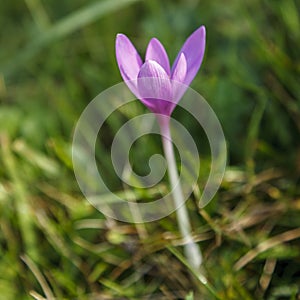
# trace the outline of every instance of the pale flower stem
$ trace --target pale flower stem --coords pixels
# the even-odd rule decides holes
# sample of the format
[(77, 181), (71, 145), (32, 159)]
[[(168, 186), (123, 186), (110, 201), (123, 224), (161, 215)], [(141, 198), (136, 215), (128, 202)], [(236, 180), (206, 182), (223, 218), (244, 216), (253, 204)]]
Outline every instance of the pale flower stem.
[(162, 115), (156, 115), (160, 126), (163, 148), (165, 157), (167, 162), (169, 180), (176, 209), (177, 207), (176, 214), (180, 232), (185, 242), (184, 246), (184, 250), (185, 256), (190, 265), (196, 270), (199, 270), (200, 266), (202, 262), (202, 256), (200, 248), (193, 240), (191, 233), (191, 226), (186, 205), (181, 186), (179, 179), (176, 163), (173, 145), (170, 130), (170, 117)]

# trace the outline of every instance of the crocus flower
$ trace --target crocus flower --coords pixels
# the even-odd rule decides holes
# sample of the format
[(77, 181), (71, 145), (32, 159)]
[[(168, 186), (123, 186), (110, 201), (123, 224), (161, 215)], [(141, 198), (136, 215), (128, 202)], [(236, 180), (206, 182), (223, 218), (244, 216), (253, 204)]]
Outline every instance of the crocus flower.
[(154, 38), (150, 40), (147, 48), (144, 63), (131, 41), (123, 34), (118, 34), (116, 40), (116, 56), (120, 72), (125, 82), (133, 93), (154, 113), (170, 116), (176, 105), (191, 82), (197, 73), (201, 65), (203, 59), (205, 47), (205, 27), (201, 26), (188, 37), (178, 54), (173, 64), (172, 68), (170, 68), (169, 58), (163, 46), (158, 39)]
[(167, 162), (170, 185), (172, 190), (176, 212), (180, 230), (182, 236), (187, 242), (184, 247), (186, 256), (191, 266), (197, 271), (202, 263), (202, 256), (201, 251), (197, 244), (193, 241), (191, 233), (191, 225), (189, 219), (187, 208), (184, 204), (185, 201), (179, 179), (171, 136), (170, 125), (170, 117), (176, 105), (197, 73), (201, 65), (203, 59), (205, 47), (205, 27), (203, 25), (190, 35), (179, 52), (171, 69), (168, 56), (160, 41), (155, 38), (151, 39), (147, 48), (144, 63), (131, 41), (123, 34), (118, 34), (116, 40), (116, 57), (121, 74), (125, 82), (129, 88), (135, 95), (139, 99), (156, 115), (160, 128), (165, 156)]

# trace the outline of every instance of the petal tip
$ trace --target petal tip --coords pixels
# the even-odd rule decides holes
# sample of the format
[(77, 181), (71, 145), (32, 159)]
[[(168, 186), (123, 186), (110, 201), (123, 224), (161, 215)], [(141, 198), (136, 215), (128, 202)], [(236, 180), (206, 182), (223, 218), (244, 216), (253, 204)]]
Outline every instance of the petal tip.
[(118, 42), (122, 42), (122, 39), (124, 41), (125, 40), (129, 40), (127, 36), (125, 34), (121, 33), (117, 33), (116, 37), (116, 41)]
[(172, 73), (171, 79), (178, 82), (183, 83), (184, 83), (187, 71), (187, 62), (185, 54), (182, 52), (179, 57), (178, 61), (175, 68), (174, 69)]
[(206, 32), (206, 28), (203, 24), (200, 28), (202, 32), (202, 33), (204, 36), (205, 38)]
[(184, 60), (186, 63), (186, 56), (184, 52), (181, 52), (179, 58), (179, 60)]
[(162, 66), (167, 73), (168, 74), (170, 75), (170, 65), (168, 56), (164, 47), (158, 39), (154, 37), (149, 41), (146, 52), (145, 59), (146, 61), (151, 60), (155, 61)]
[(194, 34), (198, 34), (202, 37), (200, 38), (205, 38), (206, 34), (206, 27), (203, 25), (201, 26), (196, 30), (195, 30), (193, 34), (192, 32), (192, 36)]
[[(124, 81), (135, 80), (137, 77), (139, 71), (142, 64), (142, 61), (136, 49), (129, 39), (125, 34), (119, 33), (116, 36), (115, 48), (116, 56), (117, 63), (122, 77)], [(127, 83), (127, 85), (135, 85), (132, 83)], [(131, 87), (129, 88), (135, 93), (133, 88)]]
[(151, 38), (148, 44), (155, 43), (157, 43), (158, 42), (159, 44), (159, 40), (155, 37), (154, 37), (152, 38)]
[(149, 59), (142, 65), (140, 71), (138, 75), (138, 78), (145, 77), (160, 77), (158, 76), (157, 76), (156, 71), (162, 72), (163, 69), (160, 64), (155, 61), (156, 60)]

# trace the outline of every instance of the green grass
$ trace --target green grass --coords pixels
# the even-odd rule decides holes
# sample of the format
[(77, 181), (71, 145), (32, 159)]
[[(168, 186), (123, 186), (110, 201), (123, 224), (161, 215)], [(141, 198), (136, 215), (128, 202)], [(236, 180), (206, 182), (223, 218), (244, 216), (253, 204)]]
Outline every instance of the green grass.
[[(274, 1), (253, 0), (246, 3), (238, 0), (218, 1), (163, 1), (153, 0), (59, 1), (26, 0), (22, 1), (1, 1), (0, 6), (1, 43), (0, 52), (0, 299), (206, 299), (238, 300), (243, 299), (299, 299), (300, 271), (300, 93), (299, 89), (300, 69), (300, 7), (296, 0)], [(83, 109), (97, 94), (121, 80), (115, 59), (114, 43), (116, 34), (120, 32), (127, 34), (143, 54), (150, 37), (157, 36), (165, 46), (172, 61), (187, 36), (201, 24), (207, 27), (207, 47), (203, 65), (192, 86), (208, 100), (221, 121), (228, 144), (229, 160), (222, 186), (212, 202), (199, 212), (196, 206), (199, 195), (196, 190), (188, 203), (195, 238), (203, 250), (208, 283), (197, 279), (182, 256), (181, 242), (174, 214), (159, 221), (140, 225), (127, 224), (108, 219), (90, 205), (81, 193), (72, 170), (71, 151), (73, 130)], [(203, 186), (210, 162), (205, 138), (186, 115), (179, 111), (173, 115), (186, 125), (201, 150), (201, 173), (199, 187)], [(147, 162), (152, 153), (161, 152), (160, 140), (148, 138), (146, 147), (134, 148), (131, 157), (140, 172), (147, 172)], [(130, 195), (138, 200), (155, 199), (160, 192), (166, 189), (167, 181), (163, 181), (159, 186), (145, 192), (132, 189)], [(108, 162), (103, 168), (116, 193), (123, 193), (123, 188)], [(119, 117), (111, 117), (107, 123), (107, 142), (111, 139), (120, 124)], [(122, 118), (127, 119), (147, 110), (137, 103), (132, 110), (122, 111)], [(99, 145), (97, 156), (109, 160), (110, 154), (107, 147)]]

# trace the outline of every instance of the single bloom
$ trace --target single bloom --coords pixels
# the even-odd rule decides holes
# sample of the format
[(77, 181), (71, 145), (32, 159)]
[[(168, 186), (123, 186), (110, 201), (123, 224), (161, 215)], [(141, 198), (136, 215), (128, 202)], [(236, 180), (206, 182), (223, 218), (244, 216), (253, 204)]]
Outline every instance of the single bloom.
[(148, 44), (144, 63), (136, 49), (128, 38), (123, 34), (118, 34), (116, 40), (116, 56), (121, 75), (123, 79), (133, 93), (154, 113), (170, 116), (176, 105), (196, 75), (201, 65), (203, 59), (205, 48), (205, 27), (201, 26), (188, 37), (178, 54), (171, 69), (169, 59), (165, 49), (158, 39), (152, 38)]

